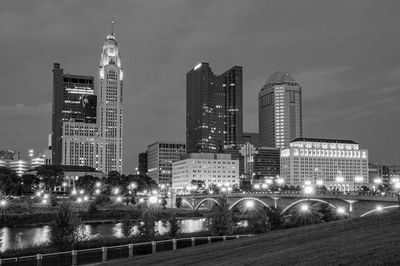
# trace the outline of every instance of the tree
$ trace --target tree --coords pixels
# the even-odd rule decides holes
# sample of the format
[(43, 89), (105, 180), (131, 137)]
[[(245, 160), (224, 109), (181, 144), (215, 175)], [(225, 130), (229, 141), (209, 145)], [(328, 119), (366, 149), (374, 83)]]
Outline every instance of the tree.
[(132, 228), (133, 224), (131, 220), (129, 215), (126, 215), (123, 220), (122, 223), (122, 227), (121, 225), (122, 232), (125, 237), (130, 237), (130, 236), (132, 232)]
[(264, 233), (270, 230), (271, 228), (269, 221), (269, 218), (265, 210), (261, 210), (259, 213), (258, 211), (252, 212), (252, 213), (249, 219), (249, 227), (253, 233), (257, 234)]
[(44, 186), (46, 190), (51, 190), (55, 188), (53, 187), (60, 186), (62, 183), (64, 178), (64, 174), (62, 170), (59, 166), (53, 165), (43, 165), (36, 168), (37, 173), (37, 177), (40, 179)]
[(20, 194), (22, 189), (21, 190), (20, 180), (15, 171), (7, 168), (5, 167), (0, 167), (0, 193), (4, 193), (8, 195), (11, 194)]
[(155, 216), (153, 210), (149, 209), (147, 209), (143, 212), (142, 217), (142, 221), (139, 226), (139, 228), (140, 236), (145, 240), (155, 240), (155, 234), (156, 236), (155, 227)]
[(332, 221), (336, 219), (335, 215), (332, 210), (332, 208), (328, 205), (330, 204), (322, 203), (319, 208), (318, 211), (318, 216), (320, 220), (324, 222), (328, 222)]
[(75, 240), (75, 235), (74, 233), (77, 226), (75, 221), (71, 210), (69, 204), (63, 203), (60, 208), (56, 216), (55, 223), (51, 231), (50, 240), (52, 244), (55, 248), (59, 250), (63, 250), (71, 248)]
[(265, 209), (267, 216), (268, 216), (272, 231), (273, 230), (279, 228), (280, 228), (284, 221), (283, 216), (281, 213), (283, 211), (279, 208), (275, 208), (274, 206), (272, 206), (269, 208), (265, 207)]
[(22, 189), (22, 193), (27, 194), (32, 193), (39, 187), (40, 179), (35, 176), (36, 175), (31, 174), (27, 174), (22, 176), (22, 183), (21, 181)]
[(176, 196), (175, 205), (178, 209), (181, 208), (182, 204), (182, 197), (178, 196), (177, 198)]
[(89, 175), (85, 175), (80, 177), (75, 182), (75, 184), (77, 188), (84, 189), (85, 191), (89, 191), (93, 189), (95, 186), (96, 182), (100, 181), (100, 178), (93, 176)]
[(215, 235), (228, 235), (232, 233), (233, 228), (232, 213), (229, 209), (229, 205), (227, 201), (226, 195), (222, 195), (218, 202), (218, 203), (213, 209), (211, 217), (212, 222), (211, 223), (211, 232)]
[(173, 238), (175, 238), (178, 234), (180, 230), (180, 224), (177, 218), (175, 213), (170, 216), (170, 217), (168, 221), (170, 226), (169, 236)]
[(160, 204), (164, 210), (165, 208), (166, 210), (167, 201), (165, 197), (163, 197), (161, 201), (161, 204)]
[(240, 190), (245, 191), (251, 191), (252, 189), (252, 188), (250, 180), (245, 179), (241, 179), (240, 182)]

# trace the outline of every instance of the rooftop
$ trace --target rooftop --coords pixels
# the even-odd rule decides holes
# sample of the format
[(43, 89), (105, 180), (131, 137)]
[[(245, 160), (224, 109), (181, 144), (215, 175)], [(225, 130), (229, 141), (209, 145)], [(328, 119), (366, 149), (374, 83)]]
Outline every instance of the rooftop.
[(274, 73), (270, 75), (271, 76), (267, 79), (266, 84), (281, 84), (287, 82), (297, 83), (296, 82), (295, 80), (288, 72), (278, 71)]
[(296, 142), (317, 142), (332, 143), (349, 144), (358, 144), (358, 143), (352, 140), (334, 139), (313, 138), (300, 137), (291, 141), (291, 143)]

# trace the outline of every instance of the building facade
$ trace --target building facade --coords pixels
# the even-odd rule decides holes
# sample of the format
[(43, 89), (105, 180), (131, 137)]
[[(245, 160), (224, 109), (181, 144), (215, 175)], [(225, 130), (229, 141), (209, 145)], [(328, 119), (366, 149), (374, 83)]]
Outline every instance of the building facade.
[(147, 175), (148, 168), (147, 159), (147, 152), (144, 152), (139, 154), (139, 168), (138, 166), (139, 175)]
[(100, 140), (99, 153), (99, 165), (98, 169), (105, 173), (112, 171), (122, 172), (123, 152), (123, 73), (118, 45), (112, 29), (112, 31), (106, 38), (102, 51), (98, 73), (98, 86), (97, 90), (98, 100), (98, 116), (99, 136)]
[(275, 178), (280, 175), (280, 149), (271, 147), (258, 147), (255, 152), (253, 156), (253, 163), (252, 168), (253, 178), (257, 177), (260, 178), (271, 177)]
[(351, 140), (322, 139), (304, 138), (298, 138), (290, 142), (289, 148), (281, 150), (280, 172), (280, 176), (284, 178), (287, 185), (299, 186), (303, 186), (306, 181), (314, 183), (322, 183), (328, 190), (351, 191), (360, 189), (364, 185), (368, 185), (368, 150), (359, 148), (359, 144)]
[(63, 122), (82, 122), (92, 124), (96, 124), (96, 118), (97, 98), (94, 92), (94, 80), (93, 76), (81, 75), (65, 74), (59, 63), (54, 63), (53, 74), (53, 89), (52, 112), (52, 162), (59, 165), (62, 161), (62, 140)]
[(243, 143), (249, 143), (253, 145), (255, 147), (259, 147), (259, 135), (258, 133), (254, 133), (244, 132), (243, 135), (242, 139)]
[(221, 152), (224, 145), (236, 145), (242, 143), (243, 125), (243, 113), (242, 100), (243, 96), (242, 79), (242, 67), (235, 66), (218, 76), (214, 74), (208, 63), (200, 63), (188, 72), (186, 76), (186, 94), (187, 98), (186, 117), (186, 141), (188, 153), (202, 152), (205, 153), (214, 153)]
[(260, 146), (282, 148), (288, 148), (291, 140), (302, 136), (302, 89), (300, 86), (289, 73), (278, 71), (270, 76), (259, 93), (259, 122)]
[(63, 125), (63, 134), (62, 145), (63, 149), (62, 156), (62, 165), (85, 166), (89, 166), (95, 169), (99, 169), (99, 146), (100, 148), (98, 128), (96, 124), (92, 124), (75, 122), (65, 122)]
[(228, 154), (202, 153), (189, 154), (187, 159), (181, 160), (173, 163), (172, 168), (172, 188), (178, 190), (184, 190), (187, 185), (191, 185), (192, 180), (204, 181), (205, 185), (208, 186), (212, 184), (218, 185), (219, 184), (227, 186), (232, 186), (239, 185), (239, 160), (231, 160), (231, 156)]
[(147, 172), (149, 177), (153, 179), (156, 183), (161, 184), (172, 184), (172, 163), (181, 160), (186, 154), (186, 145), (183, 143), (174, 142), (158, 141), (148, 146), (147, 153)]

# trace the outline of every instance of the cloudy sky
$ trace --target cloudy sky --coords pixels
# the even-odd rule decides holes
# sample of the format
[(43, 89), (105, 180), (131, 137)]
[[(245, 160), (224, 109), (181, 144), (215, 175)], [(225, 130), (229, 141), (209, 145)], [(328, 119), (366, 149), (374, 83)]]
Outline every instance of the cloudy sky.
[(135, 1), (84, 1), (70, 0), (66, 1), (42, 0), (28, 1), (2, 0), (0, 11), (1, 60), (0, 73), (0, 149), (14, 149), (25, 152), (30, 148), (42, 151), (47, 145), (47, 136), (51, 130), (52, 62), (59, 62), (66, 73), (96, 75), (104, 39), (110, 28), (110, 21), (114, 18), (116, 37), (119, 43), (125, 75), (124, 90), (124, 172), (131, 172), (137, 164), (137, 154), (146, 150), (147, 145), (157, 140), (170, 140), (185, 141), (185, 73), (199, 62), (209, 62), (215, 73), (219, 74), (234, 65), (244, 66), (244, 130), (258, 132), (258, 92), (269, 75), (277, 70), (288, 71), (303, 86), (303, 128), (305, 137), (313, 137), (353, 139), (369, 150), (372, 162), (400, 163), (400, 33), (400, 1), (347, 1), (268, 1), (264, 0), (198, 1), (183, 0)]

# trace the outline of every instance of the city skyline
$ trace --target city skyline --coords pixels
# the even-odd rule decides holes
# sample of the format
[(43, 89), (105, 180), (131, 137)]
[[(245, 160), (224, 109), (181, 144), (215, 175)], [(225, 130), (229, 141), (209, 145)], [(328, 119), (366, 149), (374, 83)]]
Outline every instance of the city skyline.
[[(83, 73), (95, 77), (101, 43), (112, 19), (116, 20), (115, 30), (123, 53), (126, 77), (124, 85), (125, 141), (124, 172), (133, 172), (137, 164), (137, 155), (157, 139), (185, 141), (185, 73), (199, 62), (209, 62), (216, 73), (222, 73), (227, 66), (243, 65), (243, 98), (244, 121), (243, 132), (258, 132), (258, 109), (257, 94), (270, 74), (280, 70), (289, 72), (303, 88), (303, 136), (309, 137), (354, 139), (369, 150), (371, 162), (398, 163), (400, 146), (385, 140), (394, 139), (400, 132), (400, 126), (395, 122), (400, 113), (396, 100), (399, 96), (400, 69), (395, 56), (400, 40), (396, 27), (400, 22), (394, 7), (380, 5), (379, 1), (328, 2), (314, 3), (308, 1), (273, 3), (254, 1), (252, 6), (239, 2), (232, 6), (219, 3), (172, 2), (168, 3), (123, 3), (109, 13), (110, 3), (105, 2), (90, 22), (85, 16), (90, 14), (90, 5), (76, 2), (55, 4), (51, 2), (25, 3), (22, 8), (12, 1), (6, 1), (0, 19), (5, 26), (0, 29), (1, 36), (6, 36), (0, 55), (9, 64), (0, 70), (0, 76), (3, 81), (0, 92), (0, 146), (4, 149), (13, 149), (23, 152), (31, 148), (41, 151), (47, 148), (47, 135), (51, 130), (52, 64), (57, 61), (70, 73)], [(219, 16), (221, 10), (235, 14), (229, 18)], [(284, 18), (275, 10), (286, 10)]]

